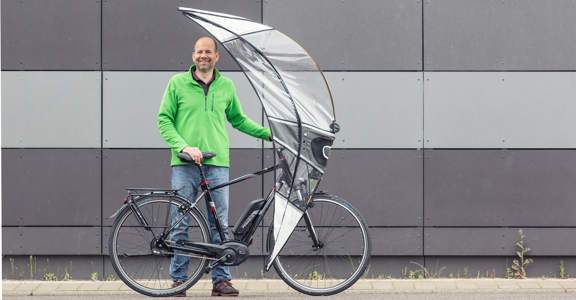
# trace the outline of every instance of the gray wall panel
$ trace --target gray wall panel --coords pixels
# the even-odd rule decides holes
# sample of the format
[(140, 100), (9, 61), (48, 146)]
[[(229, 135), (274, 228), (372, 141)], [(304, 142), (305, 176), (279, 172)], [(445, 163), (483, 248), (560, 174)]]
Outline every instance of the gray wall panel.
[(101, 229), (97, 227), (2, 227), (2, 237), (3, 241), (2, 251), (3, 255), (90, 255), (101, 254)]
[(422, 226), (422, 152), (414, 150), (333, 150), (328, 165), (327, 172), (321, 184), (320, 189), (341, 197), (347, 200), (361, 212), (370, 226)]
[(2, 201), (3, 225), (65, 225), (100, 225), (100, 203), (101, 199), (100, 172), (100, 157), (99, 150), (29, 149), (2, 149)]
[[(426, 260), (427, 269), (434, 273), (439, 274), (440, 277), (469, 278), (475, 278), (479, 277), (483, 278), (506, 277), (506, 268), (510, 268), (515, 257), (476, 257), (472, 256), (460, 257), (449, 256), (447, 257), (427, 257)], [(574, 267), (576, 264), (576, 258), (572, 257), (532, 257), (535, 261), (526, 268), (528, 277), (532, 278), (539, 277), (559, 277), (559, 270), (560, 260), (564, 261), (566, 270), (567, 277), (572, 278), (576, 273)]]
[(422, 235), (422, 228), (370, 228), (370, 231), (372, 243), (372, 255), (379, 256), (417, 256), (423, 254)]
[[(164, 148), (168, 147), (161, 137), (157, 128), (157, 114), (167, 84), (174, 72), (104, 72), (104, 109), (103, 117), (104, 147), (109, 148)], [(222, 74), (234, 80), (244, 113), (256, 122), (261, 123), (262, 111), (260, 102), (245, 76), (239, 72), (225, 72)], [(230, 148), (259, 148), (261, 144), (258, 140), (234, 129), (229, 124), (228, 129), (230, 140)]]
[[(2, 260), (3, 268), (2, 279), (19, 280), (45, 280), (46, 273), (52, 273), (60, 280), (65, 280), (67, 276), (73, 280), (92, 280), (91, 276), (95, 272), (102, 274), (103, 257), (92, 255), (60, 255), (38, 256), (19, 255), (11, 256), (3, 255)], [(69, 290), (71, 291), (79, 287), (75, 281), (68, 281), (69, 285), (66, 287), (60, 286), (57, 290)], [(99, 276), (98, 279), (105, 279), (106, 277)]]
[(468, 0), (434, 0), (425, 2), (424, 12), (425, 32), (425, 70), (576, 70), (576, 26), (573, 26), (573, 21), (576, 17), (576, 3), (572, 0), (553, 0), (549, 1), (531, 0), (513, 0), (509, 1), (491, 0), (484, 1)]
[[(422, 243), (422, 228), (394, 228), (370, 227), (369, 232), (372, 244), (372, 250), (371, 255), (376, 256), (417, 256), (423, 254)], [(327, 254), (344, 254), (342, 253), (358, 255), (361, 252), (359, 246), (351, 247), (350, 242), (360, 242), (360, 237), (350, 237), (347, 239), (343, 236), (339, 241), (343, 242), (340, 248), (334, 245), (328, 250)], [(302, 243), (291, 244), (289, 239), (286, 247), (301, 247)], [(264, 236), (267, 238), (269, 227), (264, 227)], [(299, 234), (295, 241), (301, 241), (304, 236)], [(303, 256), (314, 255), (312, 252), (306, 252)], [(339, 229), (337, 228), (332, 230), (337, 233)], [(273, 214), (273, 207), (269, 212)], [(265, 237), (264, 242), (268, 241)]]
[[(149, 150), (140, 149), (136, 150), (115, 150), (105, 149), (104, 153), (103, 170), (103, 205), (104, 225), (110, 226), (113, 220), (107, 219), (113, 212), (120, 208), (126, 193), (125, 188), (130, 187), (170, 188), (170, 154), (167, 149)], [(261, 183), (258, 178), (230, 187), (230, 192), (229, 225), (232, 226), (249, 201), (261, 197)], [(231, 151), (231, 163), (230, 178), (261, 169), (260, 150), (238, 149)], [(200, 206), (205, 213), (203, 202)]]
[(315, 1), (298, 0), (294, 1), (264, 0), (263, 13), (264, 23), (272, 26), (291, 37), (309, 51), (322, 69), (329, 70), (418, 70), (422, 68), (421, 53), (422, 16), (421, 4), (419, 0), (406, 1), (402, 0), (382, 1), (374, 0), (352, 1), (333, 1), (329, 0)]
[(574, 200), (576, 176), (576, 151), (572, 150), (425, 150), (425, 176), (425, 225), (434, 226), (575, 226), (576, 204)]
[[(517, 249), (515, 244), (520, 238), (517, 228), (425, 228), (424, 251), (425, 255), (468, 256), (514, 256)], [(576, 243), (573, 237), (576, 232), (576, 228), (529, 228), (523, 230), (525, 237), (525, 245), (531, 249), (528, 255), (535, 256), (568, 256), (576, 253)]]
[(424, 104), (425, 118), (425, 146), (429, 148), (576, 148), (576, 138), (572, 131), (576, 126), (576, 100), (576, 72), (512, 72), (505, 73), (491, 72), (487, 73), (461, 72), (425, 72), (425, 99)]
[[(253, 236), (253, 241), (249, 248), (250, 255), (253, 256), (263, 255), (263, 251), (262, 228), (258, 229)], [(111, 233), (112, 227), (103, 227), (103, 253), (109, 253), (109, 245), (108, 241), (110, 237)], [(138, 245), (142, 244), (144, 240), (139, 235), (134, 235), (131, 241), (125, 241), (124, 245)], [(190, 239), (193, 241), (200, 242), (200, 240), (194, 240), (192, 236)], [(200, 236), (200, 231), (195, 231), (198, 233), (197, 237)], [(267, 232), (267, 227), (266, 230), (263, 232)], [(112, 268), (111, 265), (108, 267)]]
[(34, 148), (63, 147), (67, 148), (100, 147), (101, 102), (100, 95), (100, 72), (2, 72), (2, 147), (23, 147)]
[[(184, 1), (176, 0), (167, 1), (141, 0), (111, 0), (103, 2), (103, 69), (108, 70), (184, 70), (191, 64), (191, 54), (194, 42), (200, 36), (209, 35), (201, 27), (178, 12), (177, 8), (181, 6), (227, 13), (247, 18), (256, 21), (261, 21), (261, 0), (228, 1), (224, 0), (188, 0)], [(238, 70), (237, 65), (223, 49), (221, 55), (220, 66), (226, 70)]]
[(338, 148), (422, 148), (422, 107), (422, 79), (423, 75), (419, 72), (327, 72), (325, 74), (332, 93), (335, 107), (336, 119), (341, 128), (334, 146)]
[(100, 66), (100, 0), (85, 1), (69, 0), (54, 0), (50, 1), (38, 0), (19, 1), (15, 0), (3, 0), (1, 4), (2, 28), (2, 68), (14, 70), (98, 70)]

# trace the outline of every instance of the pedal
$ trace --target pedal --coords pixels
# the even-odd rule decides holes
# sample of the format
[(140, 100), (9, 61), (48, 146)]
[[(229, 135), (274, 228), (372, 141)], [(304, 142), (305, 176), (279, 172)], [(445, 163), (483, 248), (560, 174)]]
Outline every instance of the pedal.
[(207, 268), (205, 269), (206, 271), (206, 273), (208, 273), (214, 269), (221, 261), (225, 261), (228, 255), (223, 255), (223, 256), (214, 261), (210, 263), (209, 264)]

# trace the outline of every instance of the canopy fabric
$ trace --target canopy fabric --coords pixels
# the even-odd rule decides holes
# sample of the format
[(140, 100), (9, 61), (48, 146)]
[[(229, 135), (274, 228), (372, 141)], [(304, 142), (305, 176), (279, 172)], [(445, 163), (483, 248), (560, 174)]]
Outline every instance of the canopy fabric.
[(239, 65), (262, 103), (270, 127), (274, 137), (275, 146), (287, 150), (282, 152), (290, 167), (289, 174), (275, 174), (284, 181), (275, 190), (274, 234), (275, 240), (274, 248), (266, 264), (267, 270), (284, 245), (305, 211), (310, 198), (315, 191), (324, 173), (330, 148), (335, 138), (335, 121), (333, 101), (325, 78), (312, 58), (300, 45), (287, 36), (271, 27), (241, 17), (220, 13), (180, 7), (179, 10), (210, 33), (226, 49)]

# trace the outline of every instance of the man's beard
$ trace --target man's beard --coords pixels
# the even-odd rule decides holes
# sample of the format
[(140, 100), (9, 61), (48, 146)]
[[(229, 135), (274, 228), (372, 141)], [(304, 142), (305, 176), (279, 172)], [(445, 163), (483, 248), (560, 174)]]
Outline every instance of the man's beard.
[(207, 64), (202, 66), (200, 63), (201, 61), (198, 60), (196, 63), (196, 64), (198, 71), (202, 72), (203, 73), (208, 73), (212, 71), (214, 67), (214, 66), (211, 61), (203, 61), (207, 63)]

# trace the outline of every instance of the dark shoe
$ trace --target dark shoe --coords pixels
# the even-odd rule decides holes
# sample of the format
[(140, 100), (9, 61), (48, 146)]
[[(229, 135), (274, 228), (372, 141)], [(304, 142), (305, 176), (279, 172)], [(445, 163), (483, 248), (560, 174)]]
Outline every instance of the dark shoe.
[[(173, 297), (186, 297), (186, 290), (185, 290), (181, 292), (172, 296)], [(172, 285), (172, 288), (176, 287), (183, 284), (185, 282), (183, 281), (174, 281)]]
[(239, 295), (239, 291), (235, 288), (233, 287), (231, 282), (229, 280), (225, 280), (217, 283), (213, 285), (212, 296), (237, 296)]

